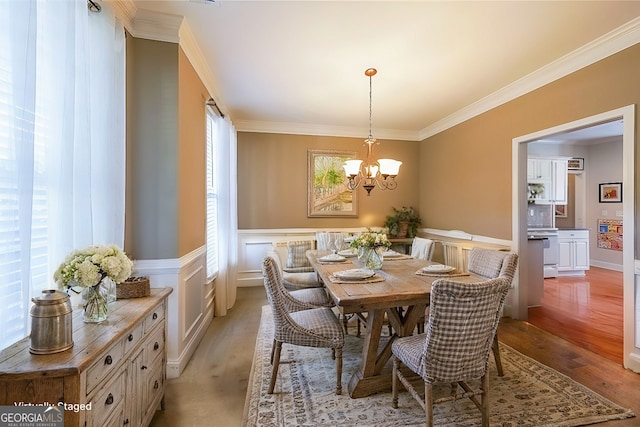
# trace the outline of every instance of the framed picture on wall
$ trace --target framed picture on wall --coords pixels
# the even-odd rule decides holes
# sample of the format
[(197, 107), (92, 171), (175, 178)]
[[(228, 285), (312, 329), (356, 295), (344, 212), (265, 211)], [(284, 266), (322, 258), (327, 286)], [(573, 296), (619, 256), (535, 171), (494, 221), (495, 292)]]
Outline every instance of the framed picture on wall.
[(622, 185), (621, 181), (616, 183), (605, 183), (599, 184), (599, 203), (618, 203), (622, 202)]
[(567, 216), (567, 205), (555, 205), (555, 217), (562, 218), (566, 218)]
[(343, 166), (346, 160), (358, 159), (356, 153), (349, 151), (308, 150), (308, 217), (342, 217), (346, 216), (357, 217), (357, 191), (347, 189), (347, 178)]
[(572, 158), (568, 160), (568, 170), (584, 170), (584, 158)]

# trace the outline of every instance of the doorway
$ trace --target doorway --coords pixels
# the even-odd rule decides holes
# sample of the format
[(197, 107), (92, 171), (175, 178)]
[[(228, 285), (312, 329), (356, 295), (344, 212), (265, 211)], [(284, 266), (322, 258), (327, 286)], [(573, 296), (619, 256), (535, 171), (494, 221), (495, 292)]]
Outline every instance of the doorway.
[[(636, 338), (636, 314), (634, 265), (635, 243), (635, 223), (634, 219), (635, 191), (635, 106), (632, 105), (597, 115), (513, 139), (512, 154), (513, 181), (512, 186), (512, 243), (522, 259), (527, 259), (527, 225), (525, 220), (527, 209), (527, 177), (526, 172), (528, 144), (533, 141), (563, 133), (621, 119), (623, 123), (623, 205), (622, 209), (624, 226), (623, 243), (624, 332), (624, 366), (640, 373), (640, 338)], [(527, 263), (522, 262), (517, 277), (517, 285), (511, 298), (510, 315), (516, 319), (527, 320), (528, 316), (527, 293)]]

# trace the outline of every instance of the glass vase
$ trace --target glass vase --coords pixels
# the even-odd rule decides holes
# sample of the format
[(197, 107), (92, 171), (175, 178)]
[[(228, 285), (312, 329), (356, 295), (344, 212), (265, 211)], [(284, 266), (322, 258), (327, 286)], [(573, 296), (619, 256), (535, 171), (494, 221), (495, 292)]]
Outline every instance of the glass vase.
[(83, 320), (87, 323), (98, 323), (102, 322), (108, 318), (108, 290), (102, 281), (95, 285), (83, 288), (81, 295), (82, 300), (81, 305), (83, 308)]
[(386, 251), (386, 247), (381, 247), (374, 248), (370, 247), (359, 247), (358, 258), (359, 260), (366, 269), (374, 270), (381, 269), (383, 264), (383, 256), (382, 254)]

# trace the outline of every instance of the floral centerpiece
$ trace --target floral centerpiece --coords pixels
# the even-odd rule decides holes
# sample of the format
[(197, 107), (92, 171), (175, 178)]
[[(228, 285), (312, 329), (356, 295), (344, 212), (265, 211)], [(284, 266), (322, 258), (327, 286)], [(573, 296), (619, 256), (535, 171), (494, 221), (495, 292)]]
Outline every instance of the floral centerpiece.
[(354, 238), (349, 246), (358, 250), (358, 257), (368, 269), (379, 269), (382, 267), (383, 257), (383, 253), (391, 247), (391, 243), (384, 232), (376, 231), (368, 229), (367, 232), (362, 233)]
[(108, 279), (115, 284), (121, 283), (131, 275), (133, 263), (117, 245), (95, 245), (71, 252), (54, 273), (54, 279), (60, 288), (65, 289), (77, 286), (82, 288), (82, 305), (84, 309), (84, 321), (98, 323), (106, 319), (108, 315), (108, 308), (107, 289), (103, 286)]

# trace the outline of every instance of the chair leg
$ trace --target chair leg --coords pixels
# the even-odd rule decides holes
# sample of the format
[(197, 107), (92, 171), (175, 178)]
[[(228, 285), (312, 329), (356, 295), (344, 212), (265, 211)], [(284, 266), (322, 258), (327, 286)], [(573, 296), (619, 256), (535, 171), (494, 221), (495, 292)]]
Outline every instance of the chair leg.
[(493, 341), (492, 346), (492, 350), (493, 352), (496, 365), (498, 374), (500, 377), (504, 376), (504, 373), (501, 361), (500, 352), (497, 334), (496, 334)]
[(426, 423), (426, 427), (433, 427), (433, 384), (425, 382), (425, 409)]
[(282, 342), (277, 341), (275, 344), (275, 356), (272, 363), (273, 367), (272, 370), (272, 374), (268, 394), (272, 394), (273, 392), (277, 376), (279, 366), (281, 350), (282, 346)]
[(270, 360), (270, 364), (273, 365), (274, 355), (274, 353), (276, 345), (276, 341), (274, 338), (271, 351)]
[(336, 357), (336, 373), (337, 377), (336, 390), (336, 395), (341, 395), (342, 391), (342, 367), (343, 361), (342, 350), (343, 350), (340, 346), (340, 348), (335, 349)]
[(397, 374), (399, 367), (399, 361), (396, 356), (392, 356), (393, 360), (392, 381), (392, 406), (394, 409), (398, 409), (398, 379)]
[(488, 373), (484, 373), (486, 374), (481, 378), (481, 388), (482, 392), (481, 399), (482, 427), (489, 427), (489, 395), (488, 397), (489, 389), (489, 377)]

